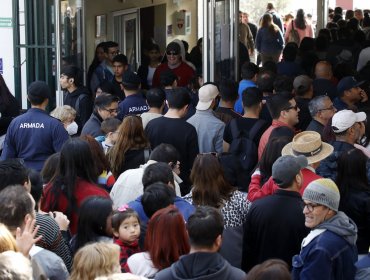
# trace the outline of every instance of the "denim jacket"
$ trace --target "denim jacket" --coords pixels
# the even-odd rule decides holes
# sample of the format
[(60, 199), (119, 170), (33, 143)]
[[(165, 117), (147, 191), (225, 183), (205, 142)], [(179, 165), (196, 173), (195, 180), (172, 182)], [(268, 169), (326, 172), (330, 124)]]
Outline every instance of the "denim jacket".
[(349, 280), (354, 279), (356, 270), (355, 263), (357, 260), (357, 249), (355, 244), (357, 236), (357, 228), (353, 221), (342, 212), (338, 212), (334, 217), (316, 227), (302, 242), (302, 248), (300, 254), (293, 257), (292, 264), (293, 268), (292, 273), (292, 279), (309, 280), (315, 279), (316, 280)]

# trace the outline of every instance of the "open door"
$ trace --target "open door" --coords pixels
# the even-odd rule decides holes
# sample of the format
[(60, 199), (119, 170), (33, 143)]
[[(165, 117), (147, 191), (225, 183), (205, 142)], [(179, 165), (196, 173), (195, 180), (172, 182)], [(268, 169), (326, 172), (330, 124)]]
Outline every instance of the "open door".
[(238, 40), (238, 14), (239, 0), (203, 0), (203, 32), (204, 36), (203, 43), (203, 49), (210, 51), (203, 53), (203, 74), (206, 81), (214, 81), (223, 78), (238, 80), (239, 75), (238, 58), (239, 57), (238, 50), (239, 45)]
[(113, 32), (114, 36), (113, 40), (119, 44), (120, 51), (127, 56), (129, 66), (132, 71), (137, 71), (140, 64), (140, 51), (139, 32), (140, 28), (139, 23), (139, 9), (130, 9), (132, 10), (119, 11), (113, 13), (113, 17), (114, 27)]

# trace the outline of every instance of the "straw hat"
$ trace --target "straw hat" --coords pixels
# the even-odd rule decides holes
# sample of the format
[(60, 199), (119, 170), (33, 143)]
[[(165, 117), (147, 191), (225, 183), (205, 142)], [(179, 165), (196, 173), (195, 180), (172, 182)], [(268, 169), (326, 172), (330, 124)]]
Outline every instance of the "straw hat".
[(305, 131), (298, 134), (293, 138), (292, 142), (287, 144), (282, 150), (282, 155), (291, 155), (295, 156), (302, 155), (306, 156), (309, 165), (310, 164), (321, 161), (327, 157), (333, 152), (334, 148), (329, 144), (322, 142), (320, 134), (314, 131)]

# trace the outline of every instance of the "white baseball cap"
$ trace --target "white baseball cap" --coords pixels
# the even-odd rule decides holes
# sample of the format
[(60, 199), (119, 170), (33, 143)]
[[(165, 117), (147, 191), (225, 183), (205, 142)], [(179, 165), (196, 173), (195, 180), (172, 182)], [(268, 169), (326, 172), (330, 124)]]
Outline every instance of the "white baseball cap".
[(197, 110), (205, 110), (209, 109), (212, 103), (213, 99), (217, 97), (219, 95), (219, 91), (217, 87), (215, 85), (211, 84), (206, 84), (199, 89), (198, 93), (199, 101), (196, 107)]
[(357, 122), (362, 122), (366, 120), (366, 115), (364, 112), (360, 112), (356, 113), (351, 110), (342, 110), (336, 113), (335, 113), (332, 119), (332, 129), (335, 133), (339, 133), (344, 131), (351, 127)]

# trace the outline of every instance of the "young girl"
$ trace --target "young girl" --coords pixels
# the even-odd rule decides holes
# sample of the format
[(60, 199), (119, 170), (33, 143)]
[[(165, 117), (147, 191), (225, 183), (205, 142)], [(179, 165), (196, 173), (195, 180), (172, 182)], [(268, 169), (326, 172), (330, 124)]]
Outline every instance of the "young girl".
[(138, 214), (133, 210), (128, 207), (128, 205), (123, 205), (115, 211), (112, 217), (112, 222), (113, 234), (115, 238), (115, 243), (120, 246), (121, 250), (120, 255), (120, 260), (121, 268), (122, 272), (126, 272), (125, 267), (128, 258), (132, 255), (141, 251), (138, 244), (140, 233), (140, 222)]

